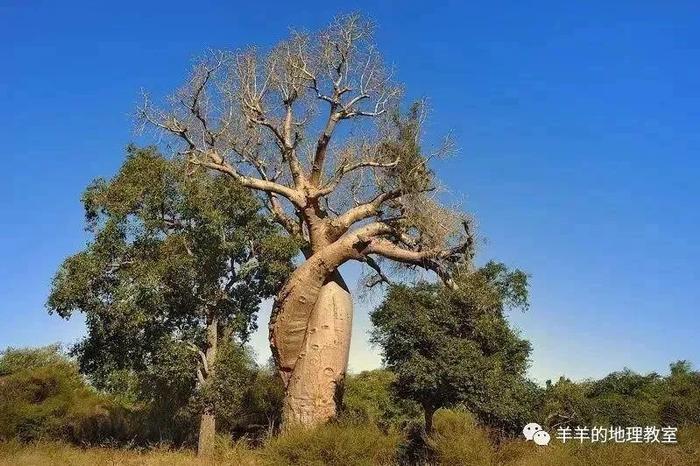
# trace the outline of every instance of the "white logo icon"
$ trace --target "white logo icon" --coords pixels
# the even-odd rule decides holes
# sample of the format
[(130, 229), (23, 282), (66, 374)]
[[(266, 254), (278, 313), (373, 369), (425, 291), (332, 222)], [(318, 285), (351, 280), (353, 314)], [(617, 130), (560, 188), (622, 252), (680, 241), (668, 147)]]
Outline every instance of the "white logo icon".
[(539, 446), (545, 446), (549, 444), (550, 440), (550, 436), (546, 431), (542, 430), (536, 432), (533, 436), (533, 442)]
[(536, 432), (543, 431), (542, 427), (539, 424), (535, 423), (528, 423), (523, 429), (523, 434), (528, 441), (533, 440), (533, 437)]
[(539, 424), (535, 423), (528, 423), (523, 429), (523, 434), (527, 441), (533, 440), (536, 445), (540, 446), (545, 446), (549, 444), (551, 437)]

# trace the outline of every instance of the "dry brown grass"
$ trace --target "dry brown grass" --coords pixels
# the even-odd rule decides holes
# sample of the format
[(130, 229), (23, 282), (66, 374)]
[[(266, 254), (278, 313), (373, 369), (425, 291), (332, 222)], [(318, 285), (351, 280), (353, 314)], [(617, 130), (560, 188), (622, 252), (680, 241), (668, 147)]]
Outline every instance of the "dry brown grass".
[(46, 465), (55, 466), (73, 465), (77, 466), (88, 465), (128, 465), (171, 466), (201, 464), (208, 464), (198, 462), (192, 452), (155, 449), (144, 452), (107, 448), (81, 448), (60, 443), (42, 443), (22, 444), (13, 442), (4, 444), (0, 447), (0, 466), (41, 466)]
[[(226, 465), (249, 466), (292, 465), (391, 465), (392, 449), (398, 440), (393, 435), (385, 436), (373, 431), (374, 438), (371, 442), (361, 426), (350, 427), (330, 426), (313, 433), (297, 433), (271, 440), (266, 446), (253, 450), (243, 443), (221, 444), (217, 456), (208, 460), (198, 459), (192, 451), (154, 448), (144, 452), (111, 448), (81, 448), (61, 443), (39, 443), (23, 444), (16, 442), (0, 443), (0, 466), (103, 466), (162, 466), (199, 465), (203, 466)], [(538, 447), (531, 442), (516, 440), (503, 443), (497, 448), (489, 444), (484, 433), (464, 419), (448, 414), (436, 426), (443, 432), (433, 438), (431, 443), (437, 454), (436, 465), (497, 466), (700, 466), (700, 427), (680, 429), (678, 445), (589, 444), (561, 443), (554, 442), (548, 447)]]
[(137, 451), (124, 449), (95, 447), (83, 448), (56, 442), (46, 442), (26, 444), (15, 442), (0, 444), (0, 466), (138, 466), (211, 466), (220, 465), (257, 466), (262, 465), (257, 453), (241, 445), (236, 444), (228, 446), (215, 457), (207, 460), (197, 458), (192, 450), (174, 450), (163, 448), (155, 448), (145, 451)]

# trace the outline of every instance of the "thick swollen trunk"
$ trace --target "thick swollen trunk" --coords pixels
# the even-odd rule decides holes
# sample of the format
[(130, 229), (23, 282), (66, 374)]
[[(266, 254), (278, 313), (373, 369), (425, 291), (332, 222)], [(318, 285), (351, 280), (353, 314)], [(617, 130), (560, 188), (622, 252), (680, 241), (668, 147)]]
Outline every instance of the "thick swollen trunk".
[[(199, 456), (210, 456), (214, 453), (216, 433), (216, 423), (214, 407), (207, 403), (205, 403), (201, 416), (197, 451)], [(209, 383), (214, 377), (218, 344), (218, 319), (210, 316), (207, 320), (207, 348), (205, 354), (206, 365), (204, 369), (206, 378), (205, 383)]]
[(304, 345), (288, 381), (283, 408), (283, 422), (284, 428), (296, 425), (308, 427), (324, 423), (335, 417), (342, 397), (343, 383), (347, 368), (352, 325), (352, 303), (351, 296), (338, 274), (334, 278), (323, 285), (309, 319)]
[(270, 326), (271, 347), (286, 388), (283, 412), (283, 428), (299, 425), (309, 427), (323, 423), (335, 416), (342, 392), (342, 387), (347, 368), (352, 322), (352, 302), (350, 294), (338, 271), (325, 269), (326, 263), (315, 264), (312, 258), (293, 273), (277, 300)]

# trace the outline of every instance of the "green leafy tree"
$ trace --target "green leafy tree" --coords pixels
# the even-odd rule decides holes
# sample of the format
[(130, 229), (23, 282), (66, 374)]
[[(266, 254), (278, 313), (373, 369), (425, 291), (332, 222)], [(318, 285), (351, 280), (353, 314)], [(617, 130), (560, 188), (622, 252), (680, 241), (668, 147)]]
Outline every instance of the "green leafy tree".
[(537, 395), (537, 388), (524, 378), (530, 352), (530, 343), (520, 338), (509, 326), (504, 313), (509, 308), (527, 308), (527, 276), (519, 270), (509, 271), (503, 264), (491, 262), (476, 271), (456, 273), (454, 288), (432, 283), (420, 283), (416, 286), (392, 285), (385, 300), (370, 316), (374, 325), (372, 340), (383, 348), (384, 362), (397, 376), (394, 386), (399, 395), (419, 403), (424, 410), (426, 430), (431, 430), (433, 413), (439, 408), (462, 403), (483, 422), (504, 429), (513, 430), (520, 427)]
[(373, 422), (382, 427), (396, 426), (404, 427), (412, 420), (419, 417), (421, 413), (420, 408), (415, 402), (397, 397), (392, 388), (397, 376), (391, 371), (384, 369), (376, 369), (349, 376), (344, 387), (345, 391), (343, 401), (343, 414), (346, 418), (363, 422)]
[[(111, 180), (98, 179), (89, 186), (83, 197), (88, 229), (93, 237), (84, 250), (66, 260), (57, 273), (48, 302), (48, 309), (67, 319), (76, 311), (86, 315), (88, 335), (75, 349), (82, 370), (91, 376), (97, 386), (108, 388), (116, 383), (114, 375), (135, 374), (141, 391), (168, 413), (187, 402), (196, 388), (201, 402), (199, 452), (208, 453), (213, 446), (217, 400), (225, 383), (234, 384), (230, 371), (222, 371), (216, 355), (222, 351), (229, 356), (235, 355), (228, 346), (244, 344), (255, 325), (255, 316), (262, 299), (273, 295), (290, 269), (290, 259), (298, 248), (288, 236), (280, 236), (276, 227), (259, 213), (260, 205), (247, 189), (221, 175), (191, 168), (180, 159), (165, 159), (153, 148), (129, 147), (126, 160), (117, 175)], [(219, 374), (229, 376), (226, 383), (217, 382)]]

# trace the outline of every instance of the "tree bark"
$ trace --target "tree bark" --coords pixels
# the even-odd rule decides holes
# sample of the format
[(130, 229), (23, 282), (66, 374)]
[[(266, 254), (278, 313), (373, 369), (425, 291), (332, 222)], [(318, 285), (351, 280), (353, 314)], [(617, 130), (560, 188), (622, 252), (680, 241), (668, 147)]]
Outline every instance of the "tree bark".
[(283, 411), (283, 430), (297, 423), (309, 427), (323, 423), (335, 416), (342, 396), (343, 383), (347, 368), (352, 322), (352, 298), (337, 268), (350, 259), (362, 259), (362, 250), (370, 243), (366, 240), (383, 227), (380, 223), (372, 223), (358, 229), (356, 233), (342, 238), (330, 244), (317, 244), (315, 252), (293, 272), (277, 296), (270, 321), (270, 344), (273, 356), (286, 389)]
[(213, 455), (215, 447), (216, 429), (215, 425), (216, 423), (214, 413), (205, 410), (201, 416), (198, 441), (198, 448), (197, 452), (200, 457), (210, 456)]
[[(311, 307), (307, 318), (296, 322), (289, 317), (295, 316), (291, 312), (279, 320), (274, 315), (271, 321), (271, 345), (275, 354), (286, 389), (283, 410), (283, 429), (287, 429), (295, 425), (310, 427), (327, 422), (336, 415), (338, 405), (342, 396), (342, 388), (347, 368), (352, 322), (352, 300), (346, 285), (338, 272), (334, 271), (318, 288), (315, 293), (312, 286), (305, 289), (304, 296), (312, 295)], [(296, 335), (296, 340), (300, 340), (297, 352), (289, 346), (289, 335)], [(291, 297), (292, 302), (299, 302), (298, 298)], [(292, 277), (305, 283), (304, 278)], [(281, 340), (282, 345), (277, 345), (277, 340)]]
[(289, 379), (283, 406), (283, 429), (298, 425), (309, 427), (325, 423), (335, 416), (342, 397), (343, 384), (347, 369), (352, 323), (353, 306), (350, 294), (338, 273), (322, 287), (310, 317), (303, 349)]
[(428, 434), (432, 433), (433, 429), (433, 422), (434, 414), (436, 410), (432, 405), (423, 405), (424, 411), (425, 428), (425, 432)]
[[(203, 411), (201, 415), (198, 442), (198, 456), (210, 456), (214, 453), (216, 434), (216, 420), (214, 407), (205, 399)], [(218, 319), (215, 317), (207, 317), (207, 348), (205, 354), (206, 366), (204, 367), (206, 380), (206, 383), (210, 383), (214, 376), (218, 344)]]

